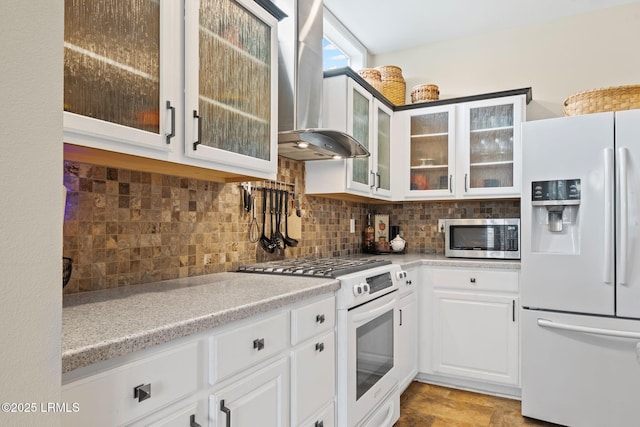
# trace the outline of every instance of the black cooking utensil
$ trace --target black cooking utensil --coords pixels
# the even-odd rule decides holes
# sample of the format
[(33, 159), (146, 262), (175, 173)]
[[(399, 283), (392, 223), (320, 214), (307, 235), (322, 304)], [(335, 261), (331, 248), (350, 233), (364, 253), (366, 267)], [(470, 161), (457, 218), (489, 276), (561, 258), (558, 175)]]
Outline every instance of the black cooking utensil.
[(275, 231), (272, 237), (272, 241), (279, 249), (284, 249), (285, 245), (284, 237), (280, 231), (281, 221), (281, 217), (282, 211), (281, 206), (283, 195), (282, 197), (283, 190), (275, 190), (275, 200), (276, 198), (275, 207)]
[(275, 251), (275, 246), (270, 239), (266, 236), (265, 232), (266, 222), (267, 198), (267, 189), (263, 187), (263, 204), (262, 233), (260, 237), (259, 242), (260, 246), (267, 252), (272, 253)]
[(298, 244), (298, 240), (291, 238), (288, 234), (288, 217), (289, 195), (288, 191), (285, 191), (284, 215), (285, 219), (285, 231), (284, 242), (287, 246), (294, 247)]

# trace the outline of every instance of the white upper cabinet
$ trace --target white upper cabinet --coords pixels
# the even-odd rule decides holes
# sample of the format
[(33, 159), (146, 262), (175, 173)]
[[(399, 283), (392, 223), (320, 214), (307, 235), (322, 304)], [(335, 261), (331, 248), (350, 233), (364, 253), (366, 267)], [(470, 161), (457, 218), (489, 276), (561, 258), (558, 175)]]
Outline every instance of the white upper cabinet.
[(255, 2), (248, 0), (201, 0), (186, 2), (185, 17), (185, 153), (187, 157), (227, 166), (240, 173), (246, 168), (265, 173), (275, 173), (277, 169), (277, 20)]
[(65, 0), (64, 61), (64, 140), (71, 143), (115, 151), (124, 143), (121, 150), (132, 154), (143, 155), (156, 149), (165, 154), (154, 154), (160, 158), (168, 158), (167, 152), (173, 150), (180, 138), (176, 138), (176, 110), (181, 108), (180, 85), (178, 81), (180, 58), (179, 46), (180, 10), (179, 2), (167, 1), (138, 0), (114, 5), (108, 0), (81, 1)]
[[(401, 121), (406, 133), (398, 137), (404, 144), (403, 163), (396, 168), (403, 174), (404, 180), (402, 184), (403, 192), (407, 198), (430, 198), (435, 197), (443, 199), (455, 197), (454, 179), (456, 174), (456, 112), (455, 105), (444, 106), (418, 109), (399, 114), (397, 120)], [(408, 130), (408, 140), (406, 134)]]
[(105, 0), (86, 2), (65, 0), (64, 142), (125, 154), (166, 161), (239, 175), (273, 179), (277, 171), (277, 19), (263, 7), (251, 0), (191, 0), (186, 2), (167, 0), (135, 0), (115, 3)]
[(400, 183), (404, 199), (447, 199), (519, 197), (521, 192), (521, 143), (520, 126), (525, 116), (525, 94), (467, 102), (404, 110), (395, 114), (399, 129), (397, 134), (404, 147), (401, 163), (394, 166), (403, 173)]
[(462, 104), (463, 130), (459, 147), (461, 171), (458, 175), (458, 193), (464, 197), (493, 196), (508, 196), (519, 197), (521, 192), (521, 124), (524, 120), (525, 112), (524, 96), (492, 99)]
[(347, 75), (343, 74), (324, 79), (323, 127), (345, 132), (352, 136), (370, 152), (370, 157), (322, 161), (310, 161), (306, 163), (306, 194), (323, 194), (344, 193), (379, 199), (391, 199), (391, 152), (393, 117), (393, 110), (375, 97), (364, 87)]

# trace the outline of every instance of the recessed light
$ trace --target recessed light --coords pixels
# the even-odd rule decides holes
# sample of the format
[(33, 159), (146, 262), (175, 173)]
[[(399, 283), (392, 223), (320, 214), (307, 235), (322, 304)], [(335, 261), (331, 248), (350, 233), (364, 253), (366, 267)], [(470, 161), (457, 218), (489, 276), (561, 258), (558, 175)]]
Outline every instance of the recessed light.
[(300, 148), (307, 148), (309, 144), (306, 142), (301, 141), (297, 143), (297, 146)]

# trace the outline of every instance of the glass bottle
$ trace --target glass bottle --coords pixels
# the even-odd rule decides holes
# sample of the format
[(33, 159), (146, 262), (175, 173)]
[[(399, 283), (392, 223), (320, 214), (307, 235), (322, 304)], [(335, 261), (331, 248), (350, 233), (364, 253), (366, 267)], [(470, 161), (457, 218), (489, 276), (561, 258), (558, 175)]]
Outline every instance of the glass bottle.
[(363, 232), (363, 248), (366, 250), (372, 250), (374, 246), (375, 242), (375, 231), (372, 222), (371, 217), (371, 213), (367, 213), (367, 225)]

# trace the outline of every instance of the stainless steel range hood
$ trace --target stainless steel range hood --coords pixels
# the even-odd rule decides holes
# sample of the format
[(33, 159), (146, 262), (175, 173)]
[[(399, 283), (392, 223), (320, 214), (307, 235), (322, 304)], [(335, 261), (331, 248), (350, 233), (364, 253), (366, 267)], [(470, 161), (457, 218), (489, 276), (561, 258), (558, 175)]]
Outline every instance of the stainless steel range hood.
[(278, 25), (279, 51), (279, 126), (278, 155), (296, 160), (315, 160), (357, 157), (367, 157), (371, 154), (362, 144), (348, 134), (335, 130), (321, 128), (322, 112), (323, 59), (322, 52), (323, 29), (322, 24), (323, 0), (273, 0), (274, 4), (288, 15)]

